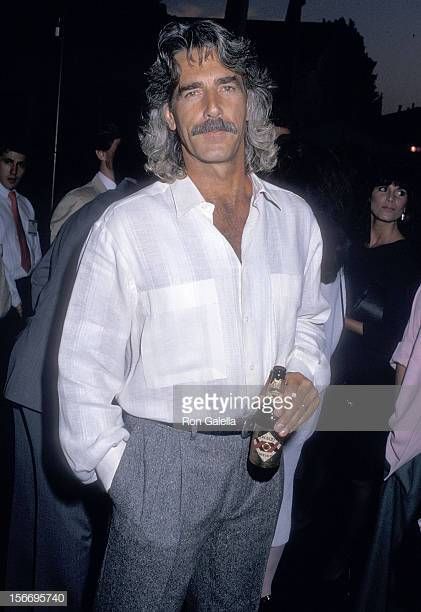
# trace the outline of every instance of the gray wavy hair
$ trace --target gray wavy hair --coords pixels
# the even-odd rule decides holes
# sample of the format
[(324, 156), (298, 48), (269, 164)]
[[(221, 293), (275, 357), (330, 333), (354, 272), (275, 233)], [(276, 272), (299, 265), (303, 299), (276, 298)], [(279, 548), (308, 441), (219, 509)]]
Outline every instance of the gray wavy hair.
[(170, 22), (161, 30), (158, 42), (158, 57), (148, 72), (149, 82), (146, 93), (149, 110), (145, 124), (140, 131), (140, 138), (142, 149), (147, 159), (144, 169), (154, 174), (164, 182), (172, 182), (178, 178), (184, 178), (186, 174), (180, 141), (177, 134), (168, 128), (163, 112), (165, 104), (170, 104), (180, 76), (178, 66), (173, 56), (184, 49), (190, 59), (194, 49), (198, 52), (199, 62), (205, 60), (215, 49), (219, 60), (224, 66), (241, 76), (246, 90), (248, 115), (245, 147), (247, 172), (268, 172), (276, 166), (278, 148), (275, 142), (276, 138), (275, 129), (270, 117), (272, 105), (271, 82), (267, 71), (260, 66), (248, 40), (236, 37), (223, 27), (209, 20), (203, 20), (192, 23)]

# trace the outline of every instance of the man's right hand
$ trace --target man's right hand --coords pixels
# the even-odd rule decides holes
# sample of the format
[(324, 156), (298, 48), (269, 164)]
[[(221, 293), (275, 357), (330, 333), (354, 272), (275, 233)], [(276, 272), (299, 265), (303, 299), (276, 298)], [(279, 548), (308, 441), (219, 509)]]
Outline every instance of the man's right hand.
[(21, 303), (16, 306), (15, 307), (16, 311), (17, 311), (20, 318), (23, 318), (23, 308), (22, 303)]

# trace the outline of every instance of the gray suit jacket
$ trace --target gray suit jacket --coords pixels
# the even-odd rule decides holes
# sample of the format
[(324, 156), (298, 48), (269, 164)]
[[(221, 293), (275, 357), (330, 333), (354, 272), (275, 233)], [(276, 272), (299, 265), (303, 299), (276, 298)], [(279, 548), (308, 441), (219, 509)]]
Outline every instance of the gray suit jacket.
[(55, 208), (52, 216), (50, 225), (51, 235), (51, 241), (54, 240), (60, 229), (70, 216), (86, 204), (94, 199), (98, 195), (108, 190), (96, 174), (90, 182), (67, 193), (60, 201)]
[(79, 210), (65, 223), (53, 244), (35, 269), (32, 275), (32, 296), (35, 313), (29, 320), (25, 328), (18, 338), (11, 355), (5, 393), (6, 398), (18, 404), (39, 412), (43, 412), (43, 402), (56, 401), (57, 373), (57, 356), (65, 315), (76, 275), (79, 256), (92, 225), (113, 202), (123, 198), (138, 190), (140, 186), (130, 179), (124, 179), (115, 190), (111, 190), (99, 195), (90, 203)]

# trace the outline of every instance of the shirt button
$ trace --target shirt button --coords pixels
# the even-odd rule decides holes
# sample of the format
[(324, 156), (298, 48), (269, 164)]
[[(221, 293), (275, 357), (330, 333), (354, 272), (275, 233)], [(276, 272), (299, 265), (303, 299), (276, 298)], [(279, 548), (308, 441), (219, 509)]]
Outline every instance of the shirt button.
[(251, 364), (249, 369), (252, 371), (254, 371), (255, 367), (255, 365), (253, 364)]
[(248, 323), (249, 319), (249, 317), (247, 316), (244, 317), (244, 322), (247, 323)]

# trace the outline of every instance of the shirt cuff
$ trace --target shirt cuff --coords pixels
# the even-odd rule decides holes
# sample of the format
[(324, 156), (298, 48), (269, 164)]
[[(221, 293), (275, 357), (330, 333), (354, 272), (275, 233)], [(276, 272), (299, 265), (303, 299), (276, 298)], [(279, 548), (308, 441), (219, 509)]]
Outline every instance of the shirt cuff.
[(108, 493), (116, 472), (126, 447), (126, 443), (123, 439), (118, 445), (112, 447), (98, 464), (96, 468), (96, 472), (99, 479)]
[(396, 368), (396, 364), (398, 363), (406, 367), (407, 367), (411, 351), (411, 348), (408, 352), (405, 342), (401, 341), (398, 345), (393, 354), (390, 361), (390, 365), (394, 368)]
[(6, 278), (11, 298), (11, 303), (14, 308), (20, 304), (21, 304), (21, 299), (14, 280), (10, 279), (10, 278), (6, 272)]

